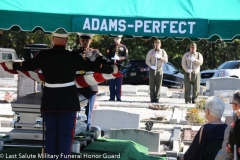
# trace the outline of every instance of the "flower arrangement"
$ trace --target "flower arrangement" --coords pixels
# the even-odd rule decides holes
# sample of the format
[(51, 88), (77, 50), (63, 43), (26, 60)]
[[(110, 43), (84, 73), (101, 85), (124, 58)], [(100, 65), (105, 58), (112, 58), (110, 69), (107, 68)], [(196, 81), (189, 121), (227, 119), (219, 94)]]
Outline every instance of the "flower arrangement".
[(229, 155), (233, 158), (234, 158), (234, 149), (235, 144), (236, 146), (236, 150), (235, 150), (237, 153), (236, 152), (237, 158), (238, 160), (240, 157), (240, 135), (239, 137), (240, 129), (240, 117), (238, 117), (236, 121), (235, 121), (231, 124), (231, 128), (229, 134), (228, 142), (226, 146), (226, 149)]
[(13, 100), (13, 94), (7, 91), (5, 93), (4, 100), (8, 102), (9, 103), (11, 103)]
[(203, 99), (198, 99), (196, 102), (196, 108), (203, 109), (205, 109), (206, 103), (207, 102)]
[(190, 121), (188, 122), (191, 123), (196, 123), (201, 124), (206, 123), (205, 115), (202, 109), (200, 109), (196, 107), (197, 108), (192, 108), (188, 110), (186, 117), (186, 120)]

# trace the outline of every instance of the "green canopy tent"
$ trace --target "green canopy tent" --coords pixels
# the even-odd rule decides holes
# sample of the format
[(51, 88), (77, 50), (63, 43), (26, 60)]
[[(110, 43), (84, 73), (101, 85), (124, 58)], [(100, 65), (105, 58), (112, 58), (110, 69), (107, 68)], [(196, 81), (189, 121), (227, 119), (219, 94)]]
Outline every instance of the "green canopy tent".
[(61, 0), (43, 0), (39, 1), (27, 0), (16, 0), (12, 1), (6, 0), (0, 0), (0, 29), (17, 31), (20, 30), (34, 32), (39, 29), (46, 33), (49, 33), (61, 28), (65, 29), (68, 33), (78, 32), (114, 35), (121, 34), (127, 37), (140, 37), (147, 38), (155, 36), (161, 39), (165, 39), (171, 37), (177, 40), (188, 38), (194, 40), (205, 39), (213, 41), (219, 38), (226, 41), (230, 41), (239, 37), (240, 31), (240, 0), (203, 0), (199, 1), (195, 0), (124, 0), (119, 1), (107, 0), (73, 0), (69, 1)]

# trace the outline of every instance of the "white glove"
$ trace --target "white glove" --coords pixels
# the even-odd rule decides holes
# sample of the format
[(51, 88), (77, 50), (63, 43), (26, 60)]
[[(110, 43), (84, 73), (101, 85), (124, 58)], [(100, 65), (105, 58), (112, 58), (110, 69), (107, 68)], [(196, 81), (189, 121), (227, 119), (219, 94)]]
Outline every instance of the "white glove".
[(158, 68), (155, 66), (151, 66), (152, 69), (155, 70)]
[(116, 55), (110, 59), (114, 60), (119, 60), (120, 59), (119, 56)]
[(155, 58), (159, 59), (163, 57), (159, 54), (155, 54)]
[(5, 63), (6, 67), (10, 70), (13, 70), (13, 64), (12, 66), (13, 62), (11, 61), (6, 61)]
[(190, 74), (193, 70), (192, 69), (188, 69), (188, 71)]
[(189, 59), (193, 62), (195, 61), (195, 58), (193, 56)]

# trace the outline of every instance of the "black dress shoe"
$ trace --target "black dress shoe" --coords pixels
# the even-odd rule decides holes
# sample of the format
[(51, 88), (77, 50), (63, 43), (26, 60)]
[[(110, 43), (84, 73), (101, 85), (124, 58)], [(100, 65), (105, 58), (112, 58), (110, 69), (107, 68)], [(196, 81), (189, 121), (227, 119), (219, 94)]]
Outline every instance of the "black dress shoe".
[(117, 99), (117, 101), (121, 101), (121, 99)]
[(154, 102), (158, 103), (159, 101), (159, 99), (155, 99)]
[(155, 102), (154, 99), (151, 99), (151, 102)]
[(111, 99), (110, 97), (109, 101), (115, 101), (115, 99)]

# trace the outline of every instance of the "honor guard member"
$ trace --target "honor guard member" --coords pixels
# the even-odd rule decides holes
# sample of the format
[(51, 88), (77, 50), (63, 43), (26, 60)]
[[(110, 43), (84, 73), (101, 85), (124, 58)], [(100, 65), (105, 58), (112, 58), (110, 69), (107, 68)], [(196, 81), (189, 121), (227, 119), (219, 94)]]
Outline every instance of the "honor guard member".
[[(122, 63), (128, 59), (128, 50), (126, 46), (122, 44), (120, 44), (122, 36), (123, 35), (118, 35), (118, 36), (114, 38), (115, 43), (114, 43), (107, 48), (107, 52), (106, 57), (114, 62), (114, 64), (117, 64), (119, 68), (117, 69), (121, 70), (121, 66), (124, 64)], [(115, 101), (115, 96), (117, 101), (121, 101), (121, 89), (123, 77), (118, 77), (120, 78), (117, 78), (109, 80), (110, 99), (108, 100), (112, 101)]]
[(154, 48), (150, 50), (147, 54), (145, 63), (150, 67), (149, 72), (149, 82), (150, 96), (151, 102), (159, 102), (160, 94), (160, 89), (162, 85), (163, 74), (163, 70), (162, 67), (164, 62), (168, 62), (168, 56), (165, 50), (163, 49), (161, 49), (161, 41), (159, 40), (155, 40), (154, 43)]
[[(107, 60), (107, 58), (101, 55), (101, 54), (98, 49), (89, 48), (90, 45), (92, 41), (93, 34), (78, 34), (79, 36), (79, 43), (81, 44), (81, 48), (79, 50), (75, 51), (80, 54), (86, 61), (90, 61), (94, 62), (95, 60), (100, 58), (103, 65), (106, 65), (111, 66), (112, 64), (110, 60)], [(88, 87), (82, 88), (78, 88), (78, 93), (82, 94), (84, 96), (88, 99), (88, 103), (86, 108), (87, 122), (86, 120), (87, 126), (86, 130), (88, 131), (90, 129), (91, 125), (91, 121), (92, 111), (93, 109), (96, 96), (96, 94), (98, 91), (98, 85), (93, 85)], [(81, 70), (83, 71), (78, 71), (77, 74), (81, 76), (84, 75), (89, 74), (93, 74), (93, 72), (88, 72)]]
[[(77, 90), (75, 84), (75, 79), (76, 71), (80, 70), (100, 72), (103, 69), (109, 73), (113, 73), (113, 68), (109, 67), (108, 68), (103, 66), (100, 61), (94, 62), (88, 62), (84, 60), (82, 56), (81, 56), (75, 52), (71, 52), (65, 49), (67, 42), (67, 38), (68, 34), (64, 30), (60, 29), (53, 33), (52, 41), (54, 45), (52, 49), (45, 50), (39, 52), (35, 58), (21, 62), (5, 62), (9, 69), (10, 68), (16, 70), (25, 70), (23, 71), (34, 70), (40, 68), (44, 77), (45, 82), (41, 102), (41, 110), (44, 114), (45, 125), (46, 129), (45, 140), (45, 153), (49, 155), (59, 155), (59, 159), (68, 159), (66, 156), (71, 154), (71, 147), (74, 136), (75, 130), (76, 114), (80, 109), (79, 100)], [(60, 155), (67, 155), (64, 157)]]
[[(192, 42), (189, 47), (190, 47), (190, 52), (187, 52), (183, 55), (182, 60), (182, 68), (183, 68), (185, 72), (184, 76), (185, 94), (185, 103), (187, 104), (193, 102), (191, 103), (195, 103), (200, 91), (200, 67), (203, 63), (203, 57), (201, 53), (197, 52), (196, 53), (197, 47), (196, 43), (194, 43)], [(193, 90), (192, 99), (190, 98), (191, 86), (192, 84)]]

